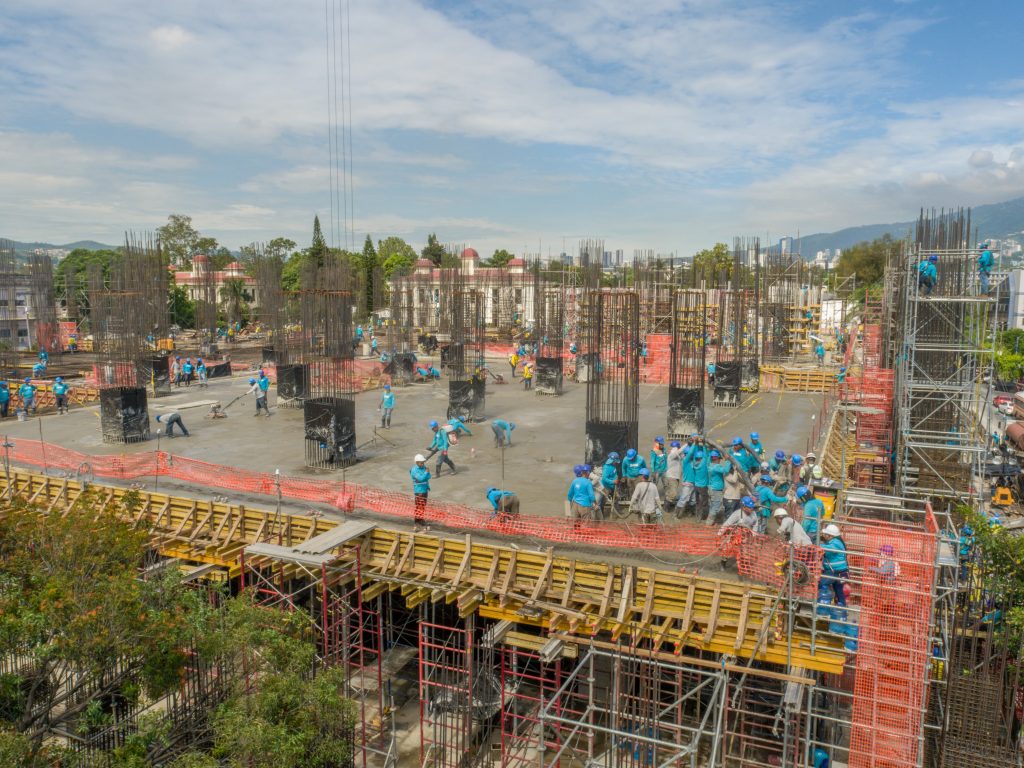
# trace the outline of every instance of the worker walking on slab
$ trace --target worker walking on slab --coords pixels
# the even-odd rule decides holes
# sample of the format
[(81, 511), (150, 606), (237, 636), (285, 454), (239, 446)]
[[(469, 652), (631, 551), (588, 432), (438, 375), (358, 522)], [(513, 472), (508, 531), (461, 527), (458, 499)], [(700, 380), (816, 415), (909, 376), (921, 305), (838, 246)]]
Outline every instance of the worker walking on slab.
[(438, 458), (435, 469), (434, 477), (440, 478), (442, 466), (446, 464), (449, 466), (453, 475), (458, 471), (448, 455), (450, 447), (450, 442), (448, 434), (445, 430), (441, 429), (437, 421), (431, 421), (429, 426), (433, 433), (434, 437), (429, 449), (428, 458), (437, 454)]
[(200, 356), (196, 362), (196, 371), (199, 387), (204, 388), (208, 387), (208, 372), (206, 364)]
[(174, 437), (174, 425), (178, 426), (183, 436), (188, 437), (190, 434), (184, 424), (179, 413), (173, 411), (169, 413), (156, 416), (156, 421), (166, 425), (166, 435), (169, 439)]
[(491, 426), (495, 439), (495, 443), (497, 447), (511, 446), (511, 433), (515, 428), (515, 424), (502, 419), (495, 419), (491, 421)]
[(409, 472), (413, 484), (414, 504), (414, 525), (417, 532), (425, 526), (425, 514), (428, 496), (430, 489), (429, 481), (431, 476), (425, 465), (427, 459), (421, 454), (416, 454), (414, 458), (414, 465)]
[(391, 418), (395, 403), (395, 396), (389, 384), (385, 384), (384, 386), (379, 409), (381, 412), (381, 428), (390, 429), (391, 423)]
[(978, 267), (980, 290), (981, 295), (987, 295), (990, 291), (990, 276), (993, 265), (993, 256), (989, 247), (989, 243), (982, 244), (982, 250), (978, 258)]
[(35, 398), (37, 389), (32, 383), (31, 378), (25, 378), (23, 383), (19, 388), (18, 392), (22, 402), (22, 407), (27, 415), (36, 411)]
[(498, 517), (501, 521), (506, 521), (512, 518), (518, 519), (520, 511), (520, 503), (517, 494), (511, 491), (491, 487), (487, 489), (486, 496), (492, 507), (492, 517)]
[(66, 414), (68, 411), (68, 395), (70, 388), (68, 384), (64, 382), (63, 378), (58, 376), (55, 380), (52, 388), (55, 399), (58, 414)]
[(614, 496), (617, 485), (619, 481), (619, 472), (618, 465), (620, 458), (617, 452), (610, 452), (603, 467), (600, 481), (601, 487), (601, 495), (599, 499), (599, 514), (603, 517), (606, 502), (611, 501), (614, 505)]
[(182, 365), (180, 356), (176, 356), (172, 362), (170, 372), (171, 379), (176, 387), (180, 387), (182, 376)]
[(650, 480), (650, 469), (643, 467), (639, 470), (639, 474), (630, 501), (630, 508), (637, 513), (643, 523), (650, 524), (663, 524), (661, 504), (661, 498), (656, 485)]
[(823, 579), (833, 590), (835, 604), (842, 607), (846, 607), (845, 583), (849, 576), (849, 568), (846, 551), (846, 546), (841, 537), (841, 532), (836, 524), (828, 524), (821, 533), (821, 545), (823, 552)]
[(269, 410), (267, 406), (267, 401), (266, 394), (260, 387), (259, 383), (256, 378), (250, 376), (249, 383), (250, 387), (246, 394), (253, 394), (255, 397), (256, 407), (256, 411), (254, 415), (258, 417), (261, 413), (261, 409), (266, 411), (266, 413), (269, 417)]
[(526, 360), (523, 365), (522, 375), (524, 390), (528, 391), (532, 389), (533, 372), (533, 368), (530, 362)]
[(930, 296), (934, 288), (937, 284), (937, 267), (938, 255), (932, 254), (926, 259), (921, 261), (918, 266), (918, 284), (919, 290), (923, 289), (925, 295)]
[(577, 527), (580, 520), (593, 520), (593, 513), (596, 500), (594, 485), (588, 476), (589, 472), (587, 465), (575, 465), (573, 470), (575, 476), (569, 487), (567, 495), (567, 515), (573, 528)]
[(825, 348), (823, 342), (818, 341), (815, 347), (814, 351), (816, 358), (818, 367), (822, 367), (824, 364), (825, 352)]

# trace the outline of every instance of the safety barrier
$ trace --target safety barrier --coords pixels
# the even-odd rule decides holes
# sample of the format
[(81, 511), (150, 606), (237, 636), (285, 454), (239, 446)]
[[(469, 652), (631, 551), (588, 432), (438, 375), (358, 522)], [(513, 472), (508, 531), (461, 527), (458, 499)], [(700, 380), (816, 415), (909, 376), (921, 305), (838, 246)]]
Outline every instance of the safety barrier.
[[(446, 502), (430, 501), (423, 515), (427, 523), (463, 530), (480, 530), (503, 536), (533, 538), (555, 543), (591, 545), (623, 550), (672, 552), (698, 557), (735, 558), (740, 575), (781, 588), (789, 579), (787, 564), (791, 558), (804, 564), (796, 569), (809, 578), (793, 581), (797, 595), (811, 595), (820, 572), (820, 551), (815, 547), (791, 547), (778, 539), (737, 529), (721, 536), (717, 527), (695, 524), (664, 526), (608, 521), (571, 523), (560, 517), (521, 516), (512, 518), (494, 515), (489, 511)], [(85, 478), (94, 477), (127, 481), (143, 478), (167, 478), (220, 490), (268, 496), (311, 503), (328, 504), (348, 513), (357, 509), (408, 521), (415, 517), (412, 495), (343, 481), (299, 478), (218, 465), (161, 451), (132, 454), (90, 455), (41, 441), (17, 440), (8, 455), (11, 463), (68, 471)]]

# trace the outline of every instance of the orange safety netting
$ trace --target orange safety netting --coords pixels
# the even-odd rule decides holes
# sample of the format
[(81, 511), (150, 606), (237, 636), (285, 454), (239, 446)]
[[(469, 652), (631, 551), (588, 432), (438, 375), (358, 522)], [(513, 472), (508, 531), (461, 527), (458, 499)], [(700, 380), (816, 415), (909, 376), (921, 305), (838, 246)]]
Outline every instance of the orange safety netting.
[[(631, 550), (675, 552), (699, 557), (735, 557), (739, 574), (769, 585), (784, 586), (788, 580), (786, 564), (790, 559), (790, 548), (780, 540), (738, 528), (720, 536), (717, 527), (696, 524), (672, 526), (648, 525), (609, 521), (572, 523), (557, 517), (522, 516), (514, 518), (499, 517), (486, 510), (445, 502), (430, 501), (425, 511), (426, 522), (458, 529), (488, 531), (502, 535), (542, 539), (548, 542), (596, 545)], [(275, 497), (278, 493), (284, 499), (332, 505), (346, 513), (358, 509), (409, 521), (415, 516), (412, 493), (403, 493), (342, 481), (299, 478), (220, 465), (162, 452), (115, 455), (89, 455), (40, 441), (20, 440), (10, 450), (10, 462), (73, 472), (81, 476), (125, 480), (158, 477), (224, 490)], [(793, 558), (805, 566), (795, 568), (794, 587), (800, 595), (812, 595), (820, 572), (820, 551), (815, 547), (793, 547)]]

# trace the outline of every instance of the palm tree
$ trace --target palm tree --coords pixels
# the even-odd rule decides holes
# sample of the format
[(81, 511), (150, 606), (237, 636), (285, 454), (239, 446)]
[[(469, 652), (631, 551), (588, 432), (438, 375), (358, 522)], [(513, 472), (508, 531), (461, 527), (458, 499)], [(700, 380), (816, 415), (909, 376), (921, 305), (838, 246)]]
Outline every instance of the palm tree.
[(220, 289), (220, 296), (225, 305), (227, 317), (231, 323), (240, 322), (243, 316), (248, 310), (248, 298), (244, 281), (239, 278), (231, 278), (224, 281)]

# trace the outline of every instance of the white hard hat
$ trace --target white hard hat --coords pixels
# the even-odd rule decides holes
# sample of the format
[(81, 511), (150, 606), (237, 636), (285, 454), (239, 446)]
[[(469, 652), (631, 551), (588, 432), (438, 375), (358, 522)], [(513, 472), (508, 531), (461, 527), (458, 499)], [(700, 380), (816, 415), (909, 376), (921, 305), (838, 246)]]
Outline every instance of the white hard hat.
[(418, 463), (421, 462), (425, 462), (426, 458), (421, 454), (416, 454), (414, 458), (414, 462)]
[(813, 452), (807, 452), (809, 453), (805, 454), (805, 458), (810, 459), (815, 459), (816, 461), (817, 455)]
[(773, 516), (777, 518), (786, 517), (788, 516), (788, 511), (782, 507), (778, 507), (773, 511)]
[(763, 469), (769, 469), (770, 467), (769, 463), (765, 461), (764, 461), (760, 463), (760, 468)]
[(838, 526), (834, 524), (829, 524), (823, 529), (822, 534), (836, 537), (841, 535), (841, 532)]

